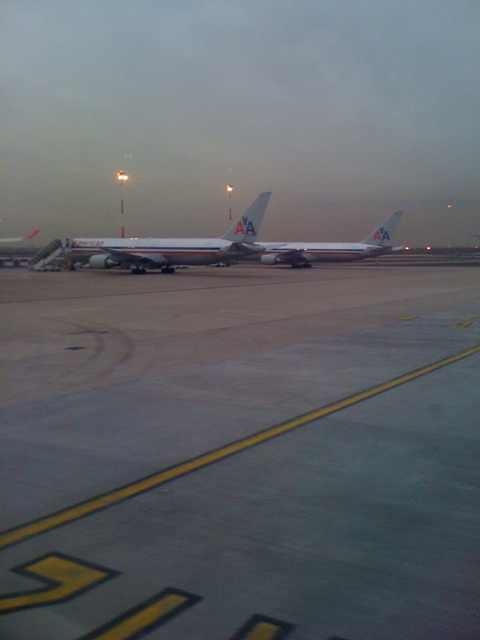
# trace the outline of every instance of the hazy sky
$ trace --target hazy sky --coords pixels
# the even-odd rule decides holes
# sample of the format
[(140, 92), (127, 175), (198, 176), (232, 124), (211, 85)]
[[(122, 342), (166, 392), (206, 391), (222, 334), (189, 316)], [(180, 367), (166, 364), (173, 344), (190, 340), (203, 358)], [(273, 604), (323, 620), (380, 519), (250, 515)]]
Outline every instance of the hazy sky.
[(274, 190), (262, 238), (269, 239), (359, 240), (390, 211), (402, 207), (410, 213), (400, 228), (400, 240), (463, 242), (480, 229), (480, 126), (480, 84), (478, 74), (480, 55), (480, 5), (477, 0), (161, 0), (81, 0), (0, 0), (0, 107), (2, 118), (0, 169), (0, 235), (11, 235), (37, 223), (45, 236), (115, 234), (119, 224), (119, 188), (112, 179), (115, 169), (125, 168), (133, 175), (126, 194), (128, 232), (149, 235), (218, 235), (226, 226), (225, 182), (238, 185), (232, 204), (238, 213), (260, 190)]

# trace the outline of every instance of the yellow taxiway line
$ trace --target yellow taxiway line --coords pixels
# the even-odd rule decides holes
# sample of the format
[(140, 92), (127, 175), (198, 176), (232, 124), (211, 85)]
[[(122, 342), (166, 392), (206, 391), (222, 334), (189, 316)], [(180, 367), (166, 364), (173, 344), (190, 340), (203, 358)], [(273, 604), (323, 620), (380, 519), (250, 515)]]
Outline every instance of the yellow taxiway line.
[(12, 594), (4, 594), (0, 596), (0, 615), (16, 612), (24, 609), (54, 604), (67, 601), (115, 576), (115, 573), (105, 568), (87, 563), (80, 560), (57, 553), (52, 553), (13, 570), (18, 574), (39, 580), (44, 584), (40, 588)]
[(84, 636), (79, 640), (128, 640), (142, 636), (160, 625), (165, 623), (196, 603), (200, 599), (190, 594), (173, 589), (168, 589), (135, 607), (106, 625)]
[(20, 526), (0, 533), (0, 550), (51, 530), (68, 524), (146, 492), (236, 454), (290, 432), (305, 425), (345, 409), (429, 374), (441, 368), (451, 365), (480, 352), (480, 343), (458, 353), (421, 367), (342, 399), (313, 410), (211, 451), (105, 493)]

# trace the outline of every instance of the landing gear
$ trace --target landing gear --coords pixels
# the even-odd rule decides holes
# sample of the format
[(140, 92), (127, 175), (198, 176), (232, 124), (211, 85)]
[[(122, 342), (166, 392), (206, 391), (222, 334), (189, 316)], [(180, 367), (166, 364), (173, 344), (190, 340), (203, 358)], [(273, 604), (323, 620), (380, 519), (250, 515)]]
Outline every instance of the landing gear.
[(164, 274), (174, 274), (175, 272), (175, 267), (171, 266), (165, 266), (161, 268), (161, 272)]
[(144, 274), (146, 273), (146, 269), (144, 267), (136, 265), (130, 267), (130, 272), (135, 275)]
[(303, 262), (299, 263), (293, 263), (289, 266), (294, 269), (303, 268), (312, 268), (312, 264), (309, 262)]

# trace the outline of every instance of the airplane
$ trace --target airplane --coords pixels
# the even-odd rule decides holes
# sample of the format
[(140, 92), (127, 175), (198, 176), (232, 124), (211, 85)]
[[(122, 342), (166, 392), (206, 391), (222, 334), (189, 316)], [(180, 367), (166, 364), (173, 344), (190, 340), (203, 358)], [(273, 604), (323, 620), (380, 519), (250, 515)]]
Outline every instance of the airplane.
[(358, 260), (382, 254), (394, 250), (392, 241), (394, 231), (399, 222), (403, 212), (399, 210), (395, 212), (380, 226), (376, 227), (366, 239), (359, 243), (350, 243), (340, 242), (336, 243), (314, 242), (256, 242), (265, 250), (260, 256), (260, 263), (267, 265), (288, 264), (293, 268), (310, 268), (314, 262), (342, 262)]
[(76, 258), (90, 256), (88, 261), (91, 268), (98, 269), (108, 269), (114, 267), (129, 268), (133, 274), (144, 274), (149, 269), (159, 269), (164, 273), (174, 273), (177, 265), (206, 265), (233, 262), (263, 251), (261, 247), (255, 244), (272, 192), (262, 192), (245, 211), (239, 220), (233, 224), (222, 237), (206, 238), (82, 238), (65, 240), (66, 253), (73, 264)]
[(14, 237), (0, 238), (0, 243), (10, 243), (23, 242), (29, 240), (30, 240), (40, 233), (40, 229), (36, 228), (33, 228), (29, 233), (24, 236), (20, 237)]

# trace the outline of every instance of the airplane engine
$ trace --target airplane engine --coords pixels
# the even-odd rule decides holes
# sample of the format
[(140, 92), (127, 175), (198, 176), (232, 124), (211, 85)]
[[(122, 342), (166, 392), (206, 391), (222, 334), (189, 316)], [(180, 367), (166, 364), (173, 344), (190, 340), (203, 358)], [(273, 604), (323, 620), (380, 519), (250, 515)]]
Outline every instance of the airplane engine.
[(111, 259), (111, 257), (105, 254), (98, 254), (96, 255), (92, 255), (89, 259), (89, 266), (94, 269), (109, 269), (117, 265), (117, 263)]
[(261, 256), (260, 260), (262, 264), (267, 265), (272, 265), (279, 264), (281, 261), (280, 257), (276, 254), (266, 254)]

